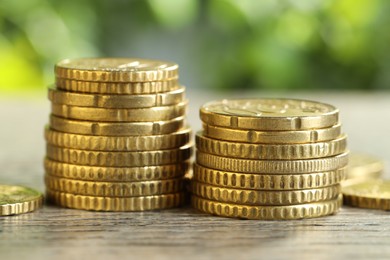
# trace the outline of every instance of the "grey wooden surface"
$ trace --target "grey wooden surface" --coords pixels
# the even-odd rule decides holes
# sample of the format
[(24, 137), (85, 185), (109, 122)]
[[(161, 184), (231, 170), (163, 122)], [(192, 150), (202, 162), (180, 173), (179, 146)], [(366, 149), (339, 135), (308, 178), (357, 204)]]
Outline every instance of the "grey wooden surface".
[[(178, 209), (155, 212), (131, 213), (103, 213), (64, 209), (52, 206), (47, 206), (34, 213), (0, 218), (0, 259), (178, 259), (351, 259), (390, 259), (390, 212), (343, 207), (339, 214), (323, 218), (295, 221), (252, 221), (221, 218), (199, 213), (188, 207)], [(44, 191), (42, 161), (44, 154), (43, 127), (46, 122), (49, 111), (49, 105), (43, 92), (41, 95), (18, 97), (0, 96), (0, 183), (27, 185)], [(303, 93), (273, 94), (260, 92), (256, 93), (239, 94), (243, 96), (275, 96), (309, 98), (334, 104), (340, 108), (345, 131), (349, 136), (349, 146), (351, 150), (365, 152), (381, 157), (390, 165), (390, 93)], [(195, 130), (200, 129), (200, 123), (198, 119), (198, 107), (206, 101), (223, 96), (218, 93), (203, 93), (189, 89), (188, 96), (191, 102), (189, 121)], [(233, 93), (225, 96), (238, 96)]]

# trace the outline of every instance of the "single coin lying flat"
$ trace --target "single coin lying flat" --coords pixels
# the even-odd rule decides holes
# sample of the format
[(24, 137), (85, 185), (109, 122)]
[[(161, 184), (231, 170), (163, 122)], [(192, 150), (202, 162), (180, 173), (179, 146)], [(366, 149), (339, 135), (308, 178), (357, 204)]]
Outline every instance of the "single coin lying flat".
[(363, 208), (390, 210), (390, 181), (388, 180), (372, 179), (367, 181), (344, 186), (342, 190), (344, 197), (344, 203), (351, 206)]
[(20, 186), (0, 185), (0, 216), (6, 216), (20, 214), (34, 211), (41, 207), (43, 200), (43, 196), (41, 193), (30, 188)]

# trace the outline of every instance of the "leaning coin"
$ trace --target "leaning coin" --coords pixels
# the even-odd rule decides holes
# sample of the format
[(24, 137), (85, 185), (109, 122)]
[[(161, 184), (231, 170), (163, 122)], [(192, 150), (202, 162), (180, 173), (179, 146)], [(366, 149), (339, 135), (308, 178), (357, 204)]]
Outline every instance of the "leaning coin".
[(170, 106), (178, 104), (184, 101), (185, 87), (180, 87), (179, 89), (164, 93), (133, 95), (115, 95), (93, 94), (78, 93), (58, 90), (51, 87), (48, 90), (49, 100), (56, 104), (60, 104), (72, 106), (85, 107), (115, 108), (142, 108), (166, 106)]
[(345, 167), (348, 162), (348, 152), (336, 156), (316, 159), (296, 160), (253, 160), (230, 158), (213, 155), (197, 151), (197, 155), (196, 157), (197, 163), (205, 167), (225, 171), (248, 173), (267, 174), (299, 174), (332, 171)]
[(364, 180), (370, 178), (377, 178), (381, 176), (383, 172), (384, 168), (384, 162), (380, 159), (369, 155), (351, 152), (350, 156), (348, 170), (347, 179), (355, 179)]
[(78, 180), (104, 182), (129, 182), (144, 181), (159, 180), (172, 179), (182, 177), (188, 173), (190, 167), (189, 160), (182, 163), (165, 165), (136, 167), (113, 167), (91, 166), (77, 165), (58, 162), (46, 158), (44, 164), (46, 174), (56, 177)]
[(223, 171), (207, 168), (197, 164), (194, 164), (193, 176), (193, 180), (217, 186), (231, 188), (261, 190), (290, 190), (311, 189), (325, 187), (339, 184), (343, 180), (345, 179), (346, 173), (346, 167), (334, 171), (302, 174), (262, 174), (242, 173)]
[(72, 92), (95, 94), (132, 95), (148, 94), (152, 94), (173, 91), (179, 89), (180, 85), (177, 79), (172, 79), (164, 81), (135, 82), (106, 82), (88, 81), (84, 81), (69, 79), (60, 78), (56, 77), (56, 87), (61, 90)]
[(131, 197), (103, 197), (78, 195), (60, 192), (47, 189), (46, 192), (48, 200), (53, 203), (63, 207), (96, 211), (140, 211), (164, 209), (172, 208), (181, 206), (185, 203), (186, 193), (177, 193), (151, 196)]
[(61, 162), (74, 164), (78, 165), (97, 166), (120, 167), (133, 167), (171, 164), (184, 162), (190, 158), (192, 154), (192, 145), (187, 145), (179, 148), (167, 150), (123, 152), (114, 152), (94, 151), (82, 150), (63, 148), (47, 144), (47, 157), (53, 160)]
[(162, 135), (131, 136), (102, 136), (84, 135), (65, 133), (53, 130), (52, 130), (47, 126), (45, 129), (45, 138), (48, 144), (61, 147), (76, 149), (98, 151), (136, 151), (159, 150), (178, 148), (185, 145), (190, 142), (191, 136), (191, 129), (187, 128), (170, 134)]
[(207, 103), (200, 108), (200, 116), (202, 121), (209, 125), (231, 128), (259, 130), (273, 131), (280, 130), (302, 130), (323, 128), (330, 127), (338, 123), (338, 109), (330, 105), (318, 102), (294, 99), (237, 99), (227, 100), (214, 101)]
[(294, 144), (266, 144), (248, 143), (232, 142), (210, 138), (199, 131), (196, 136), (196, 146), (199, 151), (222, 156), (238, 158), (255, 159), (283, 159), (287, 160), (294, 159), (307, 159), (327, 157), (337, 155), (345, 152), (347, 145), (347, 139), (346, 135), (342, 135), (338, 138), (333, 140), (314, 143)]
[(235, 189), (220, 187), (194, 181), (191, 184), (191, 192), (196, 196), (215, 201), (245, 205), (249, 205), (278, 206), (300, 204), (332, 200), (337, 198), (341, 191), (340, 185), (336, 185), (312, 189), (296, 190), (257, 190)]
[(342, 197), (340, 193), (338, 198), (332, 200), (305, 204), (284, 206), (255, 206), (232, 204), (204, 199), (196, 196), (192, 196), (192, 206), (196, 209), (203, 212), (219, 216), (245, 219), (266, 220), (290, 220), (297, 219), (312, 218), (335, 214), (338, 211), (342, 204)]
[(344, 203), (351, 206), (363, 208), (390, 210), (390, 181), (386, 180), (374, 179), (366, 180), (366, 181), (344, 186), (343, 184), (342, 192), (344, 196)]
[(186, 125), (184, 117), (180, 117), (167, 121), (145, 122), (103, 122), (83, 121), (66, 119), (52, 115), (50, 117), (50, 127), (55, 130), (62, 132), (77, 134), (94, 135), (114, 136), (141, 135), (158, 135), (169, 134), (181, 130)]
[(202, 135), (215, 139), (236, 142), (256, 143), (273, 144), (288, 144), (309, 143), (329, 141), (339, 138), (341, 134), (341, 125), (339, 124), (328, 128), (307, 130), (287, 131), (268, 131), (246, 130), (219, 127), (210, 125), (203, 124), (204, 131)]
[(20, 214), (34, 211), (42, 206), (43, 196), (40, 192), (34, 190), (29, 188), (20, 186), (0, 185), (0, 216), (4, 216)]
[(108, 182), (86, 181), (76, 180), (54, 177), (50, 175), (45, 175), (45, 181), (46, 187), (51, 190), (75, 194), (93, 196), (123, 197), (147, 196), (174, 193), (183, 191), (184, 183), (182, 178), (163, 180), (144, 181), (136, 182)]
[(118, 82), (138, 82), (161, 81), (178, 78), (178, 65), (174, 63), (165, 61), (141, 59), (121, 58), (81, 58), (79, 59), (68, 59), (58, 62), (55, 66), (55, 75), (60, 78), (73, 79), (85, 81)]
[(171, 120), (185, 115), (188, 102), (183, 102), (176, 105), (170, 106), (154, 107), (148, 108), (126, 109), (121, 108), (119, 109), (95, 108), (91, 107), (81, 107), (56, 104), (51, 105), (52, 114), (64, 118), (80, 120), (114, 122), (143, 122), (162, 121)]

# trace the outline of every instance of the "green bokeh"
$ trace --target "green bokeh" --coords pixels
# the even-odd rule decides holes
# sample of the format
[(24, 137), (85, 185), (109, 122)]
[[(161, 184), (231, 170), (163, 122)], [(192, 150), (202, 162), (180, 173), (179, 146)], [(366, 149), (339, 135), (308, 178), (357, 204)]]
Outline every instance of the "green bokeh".
[(102, 0), (67, 1), (47, 0), (0, 0), (0, 91), (12, 91), (43, 88), (53, 81), (53, 64), (60, 59), (78, 57), (106, 56), (142, 57), (174, 60), (180, 64), (183, 83), (190, 87), (223, 89), (261, 89), (274, 90), (297, 89), (371, 89), (390, 88), (390, 15), (390, 2), (386, 0), (331, 0), (327, 1), (313, 0), (261, 0), (205, 0), (201, 1), (191, 0), (106, 1)]

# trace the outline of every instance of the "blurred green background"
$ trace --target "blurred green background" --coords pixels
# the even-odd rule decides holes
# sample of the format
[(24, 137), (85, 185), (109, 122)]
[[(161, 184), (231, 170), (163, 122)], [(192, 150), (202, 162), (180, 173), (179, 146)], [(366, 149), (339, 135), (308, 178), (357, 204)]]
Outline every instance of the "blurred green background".
[(108, 0), (61, 1), (57, 0), (0, 0), (0, 91), (17, 91), (29, 89), (42, 89), (54, 81), (53, 64), (59, 60), (66, 58), (101, 56), (154, 58), (171, 60), (181, 64), (181, 82), (190, 88), (286, 90), (284, 89), (373, 89), (390, 88), (390, 0), (332, 0), (328, 1), (312, 0), (202, 0), (150, 0), (146, 1)]

